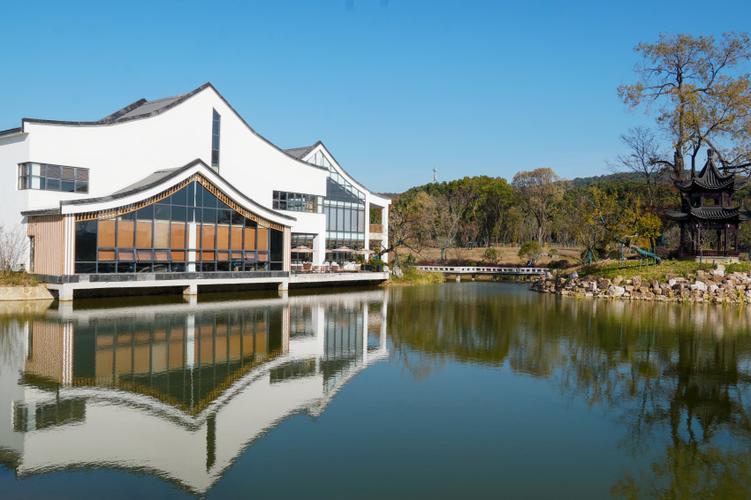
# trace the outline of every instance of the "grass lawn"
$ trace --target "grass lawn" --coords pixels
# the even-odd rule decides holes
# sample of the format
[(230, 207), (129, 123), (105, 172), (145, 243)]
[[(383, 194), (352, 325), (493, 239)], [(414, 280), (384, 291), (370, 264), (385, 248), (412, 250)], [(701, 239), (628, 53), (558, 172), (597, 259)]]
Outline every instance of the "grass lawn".
[[(685, 260), (664, 260), (660, 265), (642, 265), (637, 261), (605, 261), (583, 267), (579, 271), (580, 276), (591, 276), (611, 279), (619, 276), (628, 279), (638, 276), (646, 280), (665, 280), (672, 276), (687, 277), (699, 270), (712, 270), (715, 265)], [(751, 262), (742, 262), (737, 264), (727, 264), (726, 273), (751, 271)]]
[(30, 275), (25, 272), (2, 271), (0, 274), (0, 286), (33, 286), (39, 283)]

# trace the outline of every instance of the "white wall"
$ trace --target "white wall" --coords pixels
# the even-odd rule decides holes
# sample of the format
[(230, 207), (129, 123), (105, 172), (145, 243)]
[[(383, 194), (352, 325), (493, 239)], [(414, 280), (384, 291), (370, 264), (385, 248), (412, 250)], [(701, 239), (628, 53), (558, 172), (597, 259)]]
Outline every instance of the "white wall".
[[(108, 195), (142, 179), (157, 170), (180, 167), (198, 158), (210, 165), (212, 109), (221, 114), (220, 174), (248, 197), (265, 206), (271, 207), (273, 190), (325, 195), (327, 172), (305, 164), (288, 156), (250, 130), (212, 88), (208, 87), (180, 104), (156, 116), (109, 125), (66, 125), (25, 122), (23, 139), (0, 137), (0, 168), (3, 175), (2, 189), (3, 199), (1, 224), (20, 223), (22, 210), (56, 207), (60, 200)], [(33, 190), (17, 191), (17, 164), (26, 161), (90, 168), (89, 193), (85, 195)], [(301, 219), (301, 228), (293, 227), (294, 232), (319, 232), (323, 226), (322, 216)]]
[(0, 184), (0, 225), (6, 228), (10, 228), (19, 225), (21, 221), (20, 211), (25, 209), (27, 201), (27, 191), (18, 191), (18, 164), (24, 162), (28, 157), (29, 142), (27, 134), (17, 134), (10, 136), (0, 137), (0, 173), (2, 177)]

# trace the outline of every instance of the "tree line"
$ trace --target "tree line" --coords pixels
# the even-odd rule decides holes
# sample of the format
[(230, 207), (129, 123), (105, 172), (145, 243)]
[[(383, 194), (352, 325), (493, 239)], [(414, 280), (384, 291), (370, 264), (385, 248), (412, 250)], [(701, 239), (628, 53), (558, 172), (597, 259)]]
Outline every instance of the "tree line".
[[(677, 228), (663, 217), (666, 211), (680, 206), (680, 198), (672, 180), (702, 167), (701, 151), (711, 148), (725, 170), (747, 179), (751, 166), (751, 80), (746, 72), (751, 55), (751, 44), (747, 34), (728, 33), (721, 36), (661, 35), (656, 42), (639, 44), (635, 49), (640, 58), (635, 70), (636, 81), (618, 87), (618, 96), (631, 108), (643, 108), (654, 120), (654, 127), (635, 127), (621, 136), (625, 152), (612, 160), (609, 165), (615, 174), (598, 178), (563, 180), (550, 167), (518, 172), (510, 182), (500, 177), (480, 176), (427, 184), (412, 188), (394, 198), (390, 216), (390, 239), (388, 251), (407, 249), (418, 251), (426, 247), (439, 248), (441, 260), (446, 259), (446, 249), (453, 247), (490, 247), (496, 245), (527, 245), (538, 249), (546, 245), (581, 247), (583, 257), (595, 259), (621, 253), (630, 246), (668, 249), (677, 247)], [(742, 226), (740, 248), (751, 246), (751, 236), (747, 227)], [(745, 204), (747, 188), (739, 191), (738, 200)]]

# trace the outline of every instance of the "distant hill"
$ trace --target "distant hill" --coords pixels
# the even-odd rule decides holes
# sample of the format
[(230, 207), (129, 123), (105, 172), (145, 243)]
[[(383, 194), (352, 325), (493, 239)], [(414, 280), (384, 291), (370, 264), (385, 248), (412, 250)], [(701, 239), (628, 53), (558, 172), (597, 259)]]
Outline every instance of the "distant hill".
[[(563, 179), (564, 182), (570, 182), (575, 186), (588, 186), (593, 184), (597, 184), (615, 182), (623, 183), (634, 182), (642, 182), (640, 174), (629, 172), (618, 172), (616, 173), (608, 174), (597, 176), (581, 177), (577, 177), (571, 180)], [(389, 199), (393, 199), (404, 193), (390, 192), (376, 194)], [(414, 186), (404, 192), (414, 189), (420, 189), (425, 188), (431, 184), (422, 184), (424, 185)], [(668, 180), (670, 178), (665, 174), (664, 179)]]
[[(642, 181), (642, 178), (640, 174), (632, 172), (619, 172), (615, 173), (597, 176), (581, 177), (577, 177), (569, 181), (575, 186), (588, 186), (594, 184), (613, 182), (633, 182)], [(669, 176), (663, 175), (663, 179), (668, 179)]]

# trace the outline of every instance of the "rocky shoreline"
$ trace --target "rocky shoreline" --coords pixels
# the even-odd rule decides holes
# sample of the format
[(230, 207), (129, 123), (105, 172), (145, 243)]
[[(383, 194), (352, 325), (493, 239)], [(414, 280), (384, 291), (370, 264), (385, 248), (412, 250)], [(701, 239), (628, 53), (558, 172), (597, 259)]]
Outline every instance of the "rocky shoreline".
[(671, 277), (664, 281), (646, 281), (638, 276), (628, 279), (621, 277), (612, 279), (593, 277), (560, 277), (546, 276), (533, 284), (532, 289), (542, 293), (550, 293), (563, 296), (603, 298), (613, 299), (695, 303), (738, 304), (751, 304), (751, 273), (737, 272), (726, 274), (724, 267), (719, 266), (712, 271), (699, 271), (687, 278), (681, 277)]

